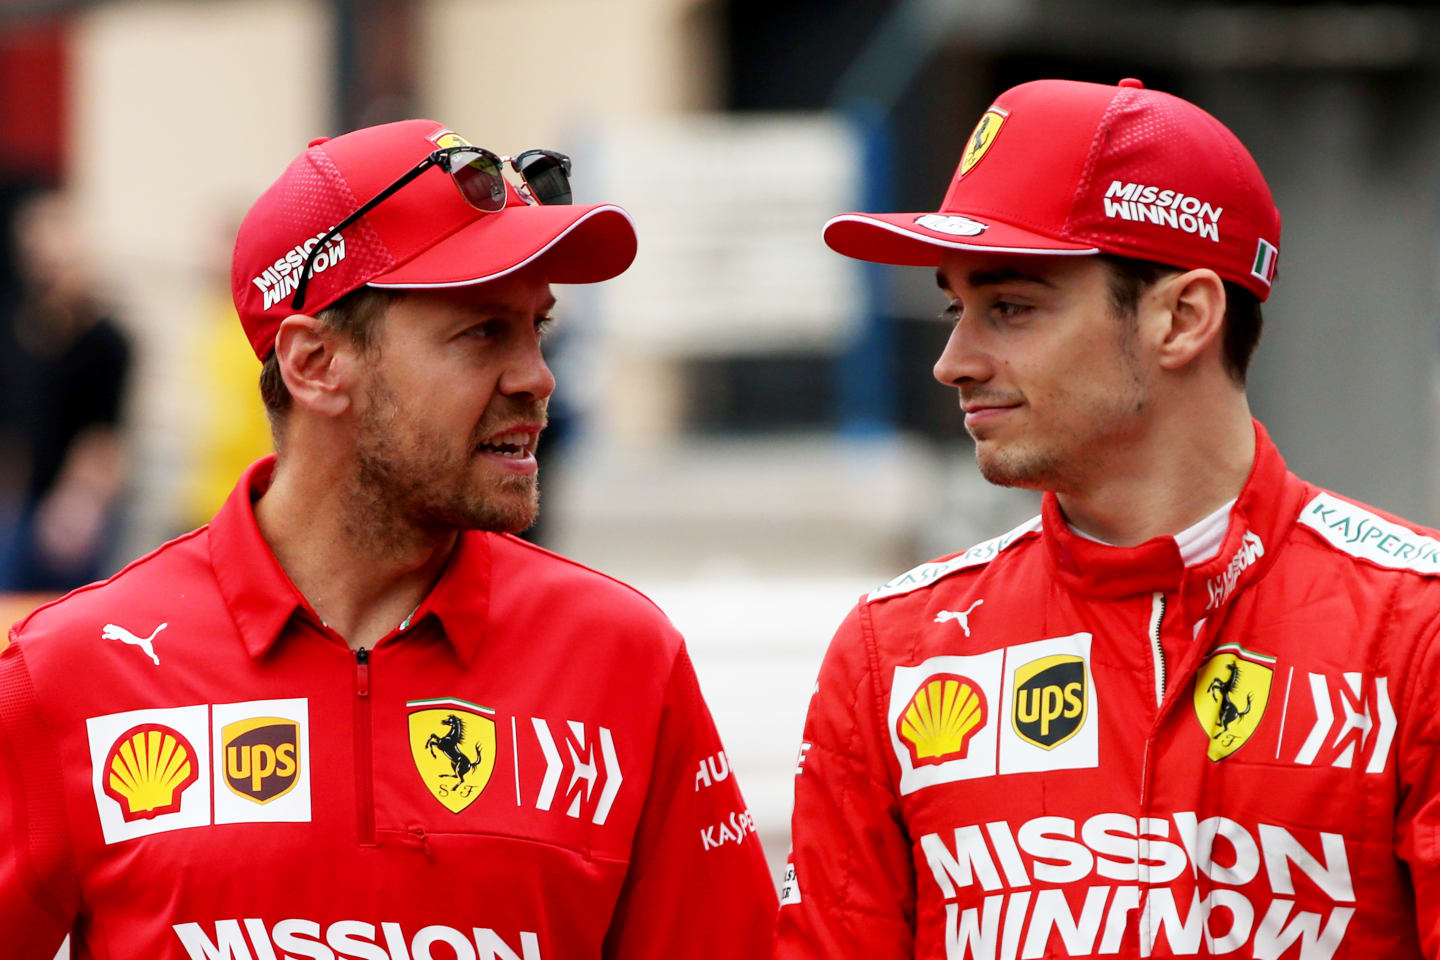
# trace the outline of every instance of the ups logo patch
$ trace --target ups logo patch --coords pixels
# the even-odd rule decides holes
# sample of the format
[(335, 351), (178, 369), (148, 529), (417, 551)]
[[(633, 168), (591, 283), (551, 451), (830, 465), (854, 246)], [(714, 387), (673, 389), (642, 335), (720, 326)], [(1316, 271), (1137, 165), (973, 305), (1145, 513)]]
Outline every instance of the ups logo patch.
[(299, 770), (299, 724), (296, 720), (274, 717), (256, 717), (242, 720), (223, 726), (221, 734), (224, 763), (224, 782), (231, 792), (253, 802), (264, 804), (283, 796), (296, 786)]
[(1084, 659), (1079, 656), (1059, 654), (1030, 661), (1015, 670), (1012, 726), (1021, 739), (1035, 746), (1050, 750), (1074, 737), (1085, 724), (1087, 709), (1087, 673)]

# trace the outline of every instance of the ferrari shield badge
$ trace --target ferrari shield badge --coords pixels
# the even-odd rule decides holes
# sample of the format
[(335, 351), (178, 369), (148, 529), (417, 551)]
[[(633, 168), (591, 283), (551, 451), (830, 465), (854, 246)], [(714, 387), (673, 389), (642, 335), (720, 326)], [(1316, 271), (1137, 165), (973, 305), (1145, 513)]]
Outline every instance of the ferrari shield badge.
[(495, 763), (496, 741), (493, 709), (455, 698), (407, 701), (409, 740), (413, 759), (422, 781), (436, 799), (455, 814), (461, 812), (478, 798), (490, 779)]
[(981, 117), (969, 140), (962, 157), (958, 176), (966, 175), (986, 153), (995, 139), (1008, 116), (1005, 110), (992, 106)]
[(1202, 728), (1210, 738), (1207, 754), (1212, 761), (1223, 760), (1243, 746), (1258, 726), (1267, 705), (1276, 658), (1248, 650), (1236, 643), (1224, 643), (1211, 651), (1197, 675), (1194, 692), (1195, 712)]

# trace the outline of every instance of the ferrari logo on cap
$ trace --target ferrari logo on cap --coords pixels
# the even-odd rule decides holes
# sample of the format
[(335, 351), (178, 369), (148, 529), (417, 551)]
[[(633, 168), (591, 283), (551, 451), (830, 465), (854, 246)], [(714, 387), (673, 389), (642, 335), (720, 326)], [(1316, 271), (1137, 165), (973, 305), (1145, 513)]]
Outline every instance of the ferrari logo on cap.
[(1008, 112), (998, 107), (991, 107), (981, 117), (969, 139), (961, 160), (958, 176), (964, 176), (981, 160), (993, 143), (1008, 116)]
[(431, 135), (428, 139), (435, 143), (438, 148), (445, 148), (459, 146), (474, 146), (466, 138), (447, 129), (443, 129)]
[(495, 764), (496, 740), (493, 709), (455, 698), (407, 701), (409, 738), (413, 759), (422, 781), (436, 799), (453, 813), (459, 813), (476, 800), (489, 782)]
[(1236, 643), (1225, 643), (1213, 649), (1197, 676), (1194, 691), (1194, 706), (1198, 720), (1210, 739), (1207, 754), (1212, 761), (1221, 761), (1241, 748), (1258, 726), (1266, 708), (1276, 659), (1244, 648)]

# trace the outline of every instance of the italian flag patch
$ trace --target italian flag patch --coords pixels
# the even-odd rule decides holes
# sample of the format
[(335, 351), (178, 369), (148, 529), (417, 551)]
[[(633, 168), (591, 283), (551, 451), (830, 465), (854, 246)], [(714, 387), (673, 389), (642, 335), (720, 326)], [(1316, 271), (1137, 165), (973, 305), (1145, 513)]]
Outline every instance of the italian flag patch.
[(1268, 286), (1272, 286), (1278, 261), (1278, 248), (1268, 242), (1261, 237), (1258, 241), (1256, 255), (1251, 271), (1252, 275), (1263, 282)]

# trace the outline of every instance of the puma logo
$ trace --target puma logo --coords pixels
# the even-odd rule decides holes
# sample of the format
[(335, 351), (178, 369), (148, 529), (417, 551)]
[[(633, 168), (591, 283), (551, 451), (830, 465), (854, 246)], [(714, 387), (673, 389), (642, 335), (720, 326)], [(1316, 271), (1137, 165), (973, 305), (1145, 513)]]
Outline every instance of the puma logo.
[(975, 601), (966, 611), (959, 611), (941, 610), (934, 619), (934, 623), (942, 623), (950, 621), (958, 621), (967, 638), (972, 634), (968, 622), (968, 617), (977, 607), (983, 603), (983, 599)]
[(148, 637), (142, 638), (138, 637), (126, 629), (114, 624), (106, 624), (102, 629), (102, 639), (117, 640), (130, 645), (139, 646), (158, 667), (160, 661), (153, 648), (153, 641), (158, 633), (167, 627), (168, 623), (162, 622)]

